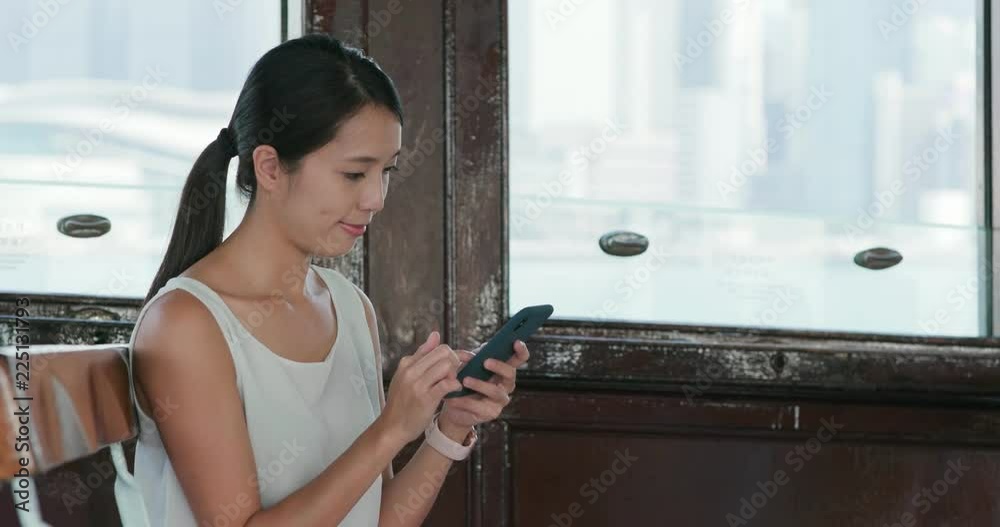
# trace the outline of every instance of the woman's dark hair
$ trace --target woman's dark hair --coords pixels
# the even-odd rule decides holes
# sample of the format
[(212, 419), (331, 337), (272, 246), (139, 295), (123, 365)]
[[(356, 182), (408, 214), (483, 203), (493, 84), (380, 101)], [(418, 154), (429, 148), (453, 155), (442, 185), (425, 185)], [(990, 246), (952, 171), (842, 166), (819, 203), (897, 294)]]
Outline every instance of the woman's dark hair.
[(325, 34), (310, 34), (283, 43), (265, 53), (252, 68), (239, 95), (230, 123), (202, 152), (193, 165), (180, 196), (180, 204), (167, 250), (145, 300), (149, 301), (169, 279), (176, 276), (221, 244), (224, 231), (225, 209), (225, 188), (228, 164), (234, 154), (238, 156), (237, 188), (252, 206), (257, 193), (252, 154), (257, 146), (264, 144), (274, 146), (283, 166), (294, 172), (302, 158), (332, 140), (342, 124), (365, 106), (375, 105), (388, 109), (403, 123), (402, 109), (398, 94), (391, 80), (376, 63), (361, 51)]

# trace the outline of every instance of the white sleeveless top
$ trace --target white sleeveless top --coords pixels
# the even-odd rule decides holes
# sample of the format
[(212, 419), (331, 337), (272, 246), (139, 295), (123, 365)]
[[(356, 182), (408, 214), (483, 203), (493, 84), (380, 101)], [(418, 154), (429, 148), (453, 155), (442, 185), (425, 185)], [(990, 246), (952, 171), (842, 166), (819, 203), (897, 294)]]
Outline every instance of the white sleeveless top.
[[(362, 302), (358, 295), (359, 288), (336, 270), (312, 266), (331, 291), (338, 329), (337, 338), (324, 362), (298, 362), (276, 355), (255, 338), (214, 291), (194, 278), (176, 277), (168, 281), (144, 307), (137, 318), (137, 325), (153, 300), (173, 289), (183, 289), (201, 301), (215, 318), (227, 342), (235, 367), (237, 387), (242, 401), (257, 471), (257, 484), (263, 509), (274, 505), (315, 478), (345, 451), (374, 421), (380, 412), (374, 350)], [(155, 423), (136, 402), (133, 388), (132, 397), (138, 411), (140, 431), (136, 448), (134, 474), (152, 527), (198, 527), (166, 453)], [(340, 524), (344, 527), (372, 527), (378, 525), (382, 479), (380, 474)], [(224, 507), (219, 506), (217, 525), (227, 524)], [(152, 411), (171, 411), (165, 408)]]

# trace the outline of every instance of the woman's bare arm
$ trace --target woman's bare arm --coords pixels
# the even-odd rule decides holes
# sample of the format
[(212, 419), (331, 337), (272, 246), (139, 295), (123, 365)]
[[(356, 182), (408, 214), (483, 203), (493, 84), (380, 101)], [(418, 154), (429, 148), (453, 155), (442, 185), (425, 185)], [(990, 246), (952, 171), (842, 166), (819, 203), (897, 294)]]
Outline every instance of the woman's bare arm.
[[(312, 481), (274, 506), (262, 511), (260, 504), (255, 463), (236, 381), (235, 368), (225, 340), (213, 317), (203, 304), (186, 292), (180, 290), (167, 293), (151, 305), (136, 331), (134, 364), (140, 398), (146, 410), (157, 407), (156, 401), (171, 401), (170, 412), (147, 412), (154, 417), (171, 463), (198, 524), (211, 524), (220, 515), (229, 520), (228, 525), (254, 527), (295, 525), (300, 526), (336, 525), (344, 518), (407, 441), (400, 438), (379, 418), (347, 450)], [(294, 431), (288, 430), (289, 440), (294, 440)]]

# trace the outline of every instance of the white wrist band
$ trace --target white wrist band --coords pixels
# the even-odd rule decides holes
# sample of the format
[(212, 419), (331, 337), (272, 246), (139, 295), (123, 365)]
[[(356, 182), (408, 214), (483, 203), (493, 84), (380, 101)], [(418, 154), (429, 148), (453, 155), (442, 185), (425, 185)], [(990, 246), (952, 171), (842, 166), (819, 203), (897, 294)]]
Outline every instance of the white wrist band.
[(468, 457), (477, 440), (477, 435), (474, 428), (471, 430), (470, 435), (466, 437), (467, 445), (459, 444), (448, 437), (441, 432), (438, 425), (439, 412), (434, 417), (425, 432), (425, 438), (427, 443), (436, 450), (446, 457), (455, 461), (465, 460)]

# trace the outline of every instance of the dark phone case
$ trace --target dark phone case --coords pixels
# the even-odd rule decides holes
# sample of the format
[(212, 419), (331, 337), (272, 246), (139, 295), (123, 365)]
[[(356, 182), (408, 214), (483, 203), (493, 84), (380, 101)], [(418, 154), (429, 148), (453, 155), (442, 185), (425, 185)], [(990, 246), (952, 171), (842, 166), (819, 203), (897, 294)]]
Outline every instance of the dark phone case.
[[(502, 362), (508, 361), (514, 354), (513, 344), (517, 340), (525, 340), (537, 330), (549, 317), (553, 312), (553, 306), (548, 304), (524, 307), (510, 318), (499, 331), (495, 334), (457, 374), (457, 378), (459, 382), (470, 376), (484, 381), (488, 380), (495, 374), (484, 366), (486, 360), (492, 358)], [(480, 393), (465, 386), (460, 390), (446, 394), (445, 398), (457, 397)]]

